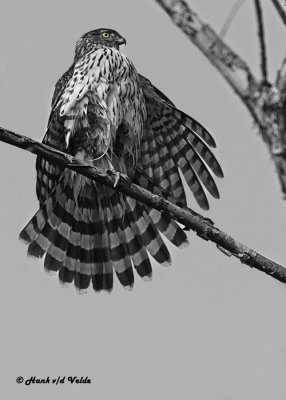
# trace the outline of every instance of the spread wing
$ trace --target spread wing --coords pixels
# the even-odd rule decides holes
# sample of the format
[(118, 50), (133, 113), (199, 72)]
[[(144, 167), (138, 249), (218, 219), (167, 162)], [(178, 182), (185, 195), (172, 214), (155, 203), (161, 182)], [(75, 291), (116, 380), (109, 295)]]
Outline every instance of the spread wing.
[(219, 193), (213, 175), (223, 178), (223, 172), (210, 147), (215, 147), (215, 141), (209, 132), (195, 120), (176, 108), (172, 102), (147, 79), (140, 75), (141, 84), (146, 102), (147, 116), (141, 141), (141, 153), (137, 167), (143, 171), (155, 184), (161, 187), (180, 203), (186, 206), (186, 198), (180, 171), (181, 171), (196, 200), (201, 208), (208, 210), (209, 206), (205, 190), (209, 192), (214, 198), (219, 198)]

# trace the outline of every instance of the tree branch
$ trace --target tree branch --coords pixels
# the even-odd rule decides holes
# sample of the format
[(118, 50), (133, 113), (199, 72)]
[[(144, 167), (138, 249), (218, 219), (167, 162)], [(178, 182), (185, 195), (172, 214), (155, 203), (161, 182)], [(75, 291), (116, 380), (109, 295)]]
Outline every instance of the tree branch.
[(258, 35), (260, 44), (261, 54), (261, 68), (263, 81), (266, 83), (268, 81), (267, 64), (266, 49), (265, 44), (263, 20), (262, 10), (261, 7), (260, 0), (254, 0), (257, 19), (258, 25)]
[(245, 1), (246, 0), (237, 0), (227, 17), (219, 34), (219, 37), (223, 39), (225, 36), (231, 24), (239, 10)]
[(247, 106), (256, 123), (260, 125), (261, 119), (254, 100), (254, 94), (259, 93), (259, 83), (251, 72), (246, 62), (228, 46), (224, 42), (215, 32), (210, 26), (201, 21), (197, 14), (192, 10), (184, 0), (154, 0), (161, 5), (168, 14), (172, 20), (187, 36), (192, 43), (199, 48), (208, 59), (212, 63), (228, 82), (235, 92)]
[[(192, 229), (199, 236), (205, 240), (209, 240), (215, 243), (219, 249), (228, 256), (232, 255), (238, 258), (242, 263), (259, 270), (286, 284), (286, 269), (280, 265), (266, 258), (260, 254), (235, 240), (234, 238), (215, 227), (212, 221), (187, 208), (182, 208), (165, 199), (163, 196), (156, 195), (133, 183), (126, 175), (121, 175), (116, 187), (119, 191), (158, 210), (167, 214), (172, 218), (185, 225), (187, 229)], [(29, 138), (0, 127), (0, 140), (9, 144), (23, 149), (57, 163), (64, 167), (77, 172), (91, 179), (104, 184), (110, 187), (114, 187), (117, 180), (117, 176), (114, 172), (110, 171), (103, 173), (90, 164), (79, 160), (72, 156), (59, 151)]]
[(278, 13), (282, 20), (285, 25), (286, 25), (286, 15), (280, 3), (279, 4), (279, 0), (271, 0)]
[[(286, 126), (284, 118), (284, 109), (285, 103), (283, 94), (279, 88), (274, 84), (259, 82), (254, 76), (246, 62), (228, 46), (224, 42), (215, 32), (210, 26), (202, 22), (198, 16), (188, 5), (184, 0), (155, 0), (168, 14), (172, 20), (187, 36), (219, 71), (240, 98), (250, 113), (254, 120), (275, 164), (277, 174), (280, 181), (282, 192), (286, 198)], [(286, 82), (283, 76), (280, 82)]]

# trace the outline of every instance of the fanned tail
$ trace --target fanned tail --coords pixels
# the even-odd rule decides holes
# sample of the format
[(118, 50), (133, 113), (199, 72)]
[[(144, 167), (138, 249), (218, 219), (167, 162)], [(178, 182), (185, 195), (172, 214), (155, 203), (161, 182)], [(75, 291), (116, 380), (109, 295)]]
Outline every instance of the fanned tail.
[(113, 189), (105, 187), (69, 170), (65, 170), (48, 198), (19, 235), (28, 245), (28, 254), (38, 258), (44, 258), (44, 267), (47, 272), (58, 271), (60, 282), (65, 286), (73, 283), (80, 292), (84, 292), (92, 284), (94, 291), (102, 290), (111, 291), (113, 287), (113, 269), (121, 284), (127, 288), (132, 288), (134, 281), (134, 268), (142, 279), (150, 280), (152, 276), (152, 268), (150, 260), (150, 256), (162, 265), (169, 265), (171, 261), (169, 252), (161, 236), (163, 233), (175, 246), (182, 247), (188, 243), (186, 233), (180, 228), (178, 224), (167, 216)]

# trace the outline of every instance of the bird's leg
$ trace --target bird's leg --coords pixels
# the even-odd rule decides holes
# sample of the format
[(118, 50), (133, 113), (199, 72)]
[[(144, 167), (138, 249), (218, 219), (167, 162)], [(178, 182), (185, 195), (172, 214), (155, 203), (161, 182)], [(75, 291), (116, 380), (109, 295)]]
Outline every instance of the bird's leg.
[[(112, 175), (113, 178), (115, 175), (115, 178), (113, 186), (115, 188), (118, 184), (122, 175), (122, 174), (117, 170), (121, 168), (119, 166), (116, 161), (116, 166), (114, 166), (112, 160), (111, 160), (109, 155), (106, 155), (106, 159), (109, 165), (110, 169), (106, 169), (106, 173), (109, 175)], [(118, 169), (115, 169), (116, 168)]]

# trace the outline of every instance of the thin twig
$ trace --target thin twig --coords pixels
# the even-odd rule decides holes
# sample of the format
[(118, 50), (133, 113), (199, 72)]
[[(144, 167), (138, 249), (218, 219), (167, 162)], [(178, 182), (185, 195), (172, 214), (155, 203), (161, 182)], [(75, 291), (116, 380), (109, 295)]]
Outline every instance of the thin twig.
[[(285, 25), (286, 25), (286, 15), (281, 5), (278, 0), (271, 0), (278, 13), (282, 20)], [(286, 4), (285, 5), (286, 7)]]
[(263, 18), (260, 0), (254, 0), (257, 19), (258, 25), (258, 35), (260, 44), (261, 56), (261, 68), (263, 81), (266, 82), (268, 81), (267, 64), (266, 48), (265, 43), (264, 27), (263, 22)]
[(241, 6), (242, 6), (245, 1), (246, 0), (237, 0), (236, 2), (229, 13), (227, 17), (219, 34), (220, 39), (221, 38), (224, 38), (232, 23)]
[[(286, 283), (286, 269), (280, 265), (266, 258), (260, 254), (237, 241), (229, 235), (214, 226), (213, 222), (206, 218), (189, 209), (180, 207), (167, 200), (162, 196), (154, 194), (135, 184), (125, 175), (121, 175), (116, 187), (121, 192), (160, 211), (165, 213), (182, 224), (196, 232), (201, 238), (214, 242), (221, 251), (228, 256), (232, 255), (240, 259), (242, 263), (262, 271), (280, 281)], [(98, 181), (113, 188), (118, 179), (117, 174), (111, 171), (108, 173), (103, 173), (88, 163), (83, 162), (71, 156), (29, 138), (0, 127), (0, 140), (33, 153), (57, 163), (64, 167), (75, 171), (93, 180)]]

